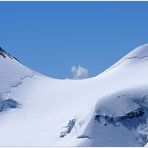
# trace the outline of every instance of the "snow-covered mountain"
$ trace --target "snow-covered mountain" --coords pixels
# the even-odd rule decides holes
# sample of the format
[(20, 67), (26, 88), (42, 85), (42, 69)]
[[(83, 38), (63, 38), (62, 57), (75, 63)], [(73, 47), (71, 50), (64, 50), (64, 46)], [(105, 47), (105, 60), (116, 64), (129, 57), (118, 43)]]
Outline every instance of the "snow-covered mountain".
[(148, 43), (133, 50), (119, 61), (98, 76), (92, 78), (81, 80), (59, 80), (44, 76), (33, 71), (23, 65), (15, 58), (6, 52), (1, 47), (0, 52), (0, 130), (0, 146), (143, 146), (147, 144), (148, 140), (148, 90)]

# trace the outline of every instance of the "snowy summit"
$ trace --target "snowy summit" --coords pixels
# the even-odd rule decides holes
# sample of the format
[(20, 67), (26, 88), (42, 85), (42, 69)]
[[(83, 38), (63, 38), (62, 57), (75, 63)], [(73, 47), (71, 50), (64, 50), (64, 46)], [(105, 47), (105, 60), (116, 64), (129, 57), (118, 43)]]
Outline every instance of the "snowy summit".
[(138, 47), (129, 53), (126, 57), (129, 58), (143, 58), (148, 57), (148, 44), (144, 44), (144, 45)]
[(1, 48), (0, 49), (0, 125), (0, 146), (145, 146), (148, 142), (148, 67), (148, 43), (136, 48), (112, 66), (102, 73), (95, 77), (81, 80), (60, 80), (47, 77), (36, 72), (23, 65), (11, 55)]

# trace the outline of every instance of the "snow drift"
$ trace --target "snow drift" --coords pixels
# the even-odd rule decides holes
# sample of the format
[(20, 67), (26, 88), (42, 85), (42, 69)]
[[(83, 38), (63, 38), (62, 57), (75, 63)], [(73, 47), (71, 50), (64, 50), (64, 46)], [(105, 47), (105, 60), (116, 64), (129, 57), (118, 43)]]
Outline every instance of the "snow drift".
[(147, 136), (148, 136), (148, 84), (148, 43), (133, 50), (112, 66), (98, 76), (92, 78), (81, 80), (59, 80), (47, 77), (37, 73), (24, 66), (16, 59), (2, 49), (0, 51), (0, 101), (0, 132), (0, 146), (143, 146), (147, 144), (148, 140)]

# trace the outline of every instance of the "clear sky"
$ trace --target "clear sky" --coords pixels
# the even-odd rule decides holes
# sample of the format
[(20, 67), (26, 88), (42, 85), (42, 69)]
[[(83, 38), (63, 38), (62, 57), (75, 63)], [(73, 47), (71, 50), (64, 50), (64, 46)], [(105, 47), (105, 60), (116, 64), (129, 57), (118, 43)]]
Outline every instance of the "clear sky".
[(0, 2), (0, 46), (5, 49), (13, 55), (20, 59), (22, 63), (39, 72), (55, 78), (71, 78), (72, 76), (71, 69), (73, 65), (78, 66), (79, 64), (83, 67), (87, 68), (89, 77), (94, 76), (98, 74), (113, 64), (135, 47), (148, 42), (148, 2)]

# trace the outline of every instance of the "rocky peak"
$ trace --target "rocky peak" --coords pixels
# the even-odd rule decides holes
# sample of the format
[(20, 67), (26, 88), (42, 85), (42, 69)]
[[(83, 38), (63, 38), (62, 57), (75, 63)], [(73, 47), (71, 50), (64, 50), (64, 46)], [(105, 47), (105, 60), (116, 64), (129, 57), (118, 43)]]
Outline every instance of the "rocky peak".
[(0, 56), (2, 56), (4, 58), (9, 57), (10, 59), (14, 59), (18, 61), (19, 63), (20, 61), (16, 58), (14, 57), (3, 49), (4, 48), (0, 47)]

